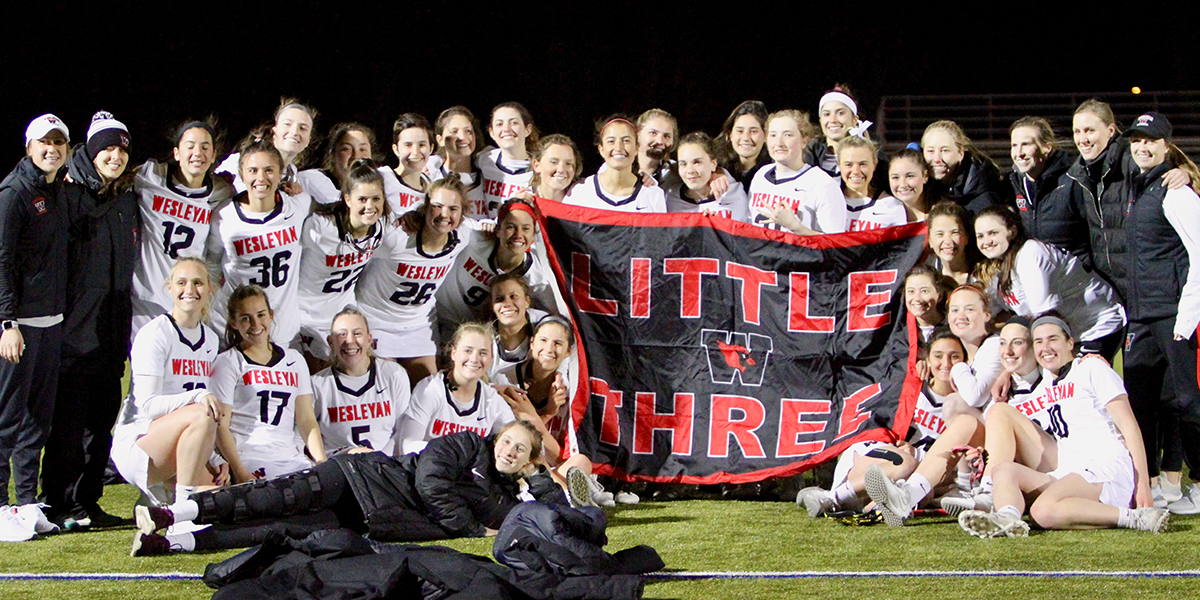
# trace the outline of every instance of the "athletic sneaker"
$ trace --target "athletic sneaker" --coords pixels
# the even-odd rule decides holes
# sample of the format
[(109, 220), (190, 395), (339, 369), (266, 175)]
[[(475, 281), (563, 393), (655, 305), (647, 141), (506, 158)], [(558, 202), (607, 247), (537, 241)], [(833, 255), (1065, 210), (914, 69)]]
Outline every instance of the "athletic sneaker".
[(28, 529), (32, 529), (37, 533), (42, 535), (58, 533), (60, 530), (59, 526), (47, 519), (41, 508), (48, 507), (48, 505), (31, 503), (15, 508), (14, 514)]
[(865, 474), (865, 484), (867, 493), (880, 509), (886, 523), (890, 526), (896, 527), (903, 526), (904, 522), (911, 516), (914, 507), (907, 489), (896, 484), (889, 479), (878, 465), (871, 465)]
[(990, 492), (982, 493), (978, 488), (970, 494), (953, 494), (945, 496), (940, 500), (940, 507), (952, 516), (958, 515), (967, 510), (977, 510), (987, 512), (993, 511), (994, 505), (993, 498)]
[(571, 467), (567, 473), (567, 492), (570, 503), (573, 507), (580, 508), (587, 506), (596, 506), (592, 499), (591, 492), (591, 488), (588, 476), (582, 470), (577, 467)]
[(138, 505), (135, 508), (135, 520), (138, 531), (145, 534), (151, 534), (157, 531), (171, 526), (174, 522), (174, 516), (170, 509), (152, 506)]
[(144, 533), (140, 531), (135, 531), (135, 535), (130, 553), (131, 557), (163, 555), (170, 553), (171, 549), (170, 544), (166, 537), (155, 533)]
[(632, 505), (637, 505), (640, 501), (640, 497), (635, 493), (627, 491), (620, 491), (615, 494), (615, 502), (619, 504)]
[(819, 487), (808, 487), (799, 491), (796, 497), (796, 503), (800, 508), (806, 509), (810, 517), (817, 517), (833, 511), (835, 507), (834, 500), (831, 493)]
[(593, 501), (597, 505), (601, 507), (615, 507), (616, 503), (613, 494), (605, 490), (598, 480), (597, 475), (593, 473), (589, 477), (589, 483), (591, 490), (591, 494)]
[(0, 507), (0, 542), (18, 542), (32, 540), (37, 534), (34, 530), (25, 526), (16, 514), (17, 508), (9, 506)]
[(968, 510), (961, 513), (958, 520), (961, 528), (968, 533), (978, 538), (1011, 537), (1027, 537), (1029, 532), (1029, 526), (1023, 519), (1015, 518), (1010, 515), (1006, 514), (976, 510)]
[(1200, 514), (1200, 487), (1194, 484), (1187, 487), (1187, 491), (1181, 494), (1181, 499), (1175, 502), (1168, 504), (1168, 509), (1171, 513), (1181, 515), (1187, 515)]
[(109, 528), (122, 526), (128, 524), (128, 519), (123, 518), (106, 512), (97, 505), (93, 508), (89, 508), (87, 512), (87, 517), (80, 520), (81, 524), (86, 520), (86, 526), (92, 528)]
[(1167, 527), (1170, 513), (1166, 508), (1148, 507), (1146, 508), (1140, 508), (1132, 510), (1132, 524), (1131, 529), (1147, 531), (1154, 533), (1161, 533), (1165, 531)]

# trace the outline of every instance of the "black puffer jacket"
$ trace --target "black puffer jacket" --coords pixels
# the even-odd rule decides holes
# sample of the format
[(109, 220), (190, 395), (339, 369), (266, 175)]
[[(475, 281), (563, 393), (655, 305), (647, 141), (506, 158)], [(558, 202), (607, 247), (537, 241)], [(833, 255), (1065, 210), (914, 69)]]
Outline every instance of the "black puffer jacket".
[[(518, 486), (513, 478), (494, 470), (494, 438), (483, 438), (473, 432), (460, 432), (433, 439), (422, 452), (393, 459), (381, 453), (340, 455), (334, 458), (342, 469), (361, 508), (368, 530), (373, 538), (388, 541), (408, 541), (483, 536), (487, 528), (498, 529), (510, 510), (520, 503)], [(531, 494), (541, 502), (567, 503), (561, 488), (543, 468), (527, 479)]]
[(1127, 201), (1123, 183), (1139, 171), (1129, 151), (1128, 139), (1115, 137), (1102, 154), (1089, 163), (1081, 157), (1068, 169), (1068, 175), (1076, 185), (1082, 209), (1087, 222), (1094, 270), (1110, 283), (1123, 301), (1127, 292), (1127, 280), (1126, 267), (1128, 263), (1126, 236), (1124, 225)]
[(132, 280), (139, 230), (137, 195), (132, 186), (132, 173), (120, 179), (108, 190), (103, 190), (103, 183), (82, 144), (77, 146), (68, 165), (70, 181), (64, 184), (64, 195), (71, 214), (76, 215), (69, 228), (67, 272), (67, 297), (62, 355), (62, 368), (123, 372), (124, 362), (129, 352), (130, 339)]
[(979, 157), (968, 155), (960, 165), (954, 182), (950, 185), (940, 184), (934, 187), (937, 196), (952, 201), (964, 207), (974, 215), (985, 207), (993, 205), (1013, 206), (1013, 198), (1011, 186), (1005, 184), (997, 168), (992, 162)]
[(68, 214), (64, 206), (61, 182), (64, 172), (61, 168), (53, 183), (46, 183), (45, 174), (26, 156), (0, 184), (0, 320), (28, 317), (54, 316), (63, 313), (65, 304)]
[(1047, 158), (1046, 166), (1036, 180), (1031, 181), (1023, 174), (1014, 170), (1009, 177), (1026, 232), (1031, 238), (1051, 244), (1079, 258), (1090, 266), (1091, 254), (1081, 190), (1069, 176), (1068, 171), (1072, 164), (1072, 158), (1061, 150), (1054, 150)]

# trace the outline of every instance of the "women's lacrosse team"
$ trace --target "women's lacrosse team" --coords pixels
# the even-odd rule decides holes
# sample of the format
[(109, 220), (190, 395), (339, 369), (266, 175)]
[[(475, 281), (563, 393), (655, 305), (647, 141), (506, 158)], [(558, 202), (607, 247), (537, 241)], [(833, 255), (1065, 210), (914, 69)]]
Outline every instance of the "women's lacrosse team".
[[(1200, 467), (1200, 388), (1196, 382), (1200, 279), (1188, 266), (1200, 257), (1200, 170), (1172, 141), (1172, 125), (1162, 113), (1142, 113), (1122, 132), (1109, 105), (1089, 99), (1071, 116), (1076, 157), (1043, 117), (1023, 117), (1010, 126), (1012, 169), (1007, 175), (952, 120), (931, 122), (920, 140), (889, 156), (874, 140), (850, 90), (842, 84), (819, 98), (816, 125), (808, 113), (747, 100), (733, 110), (717, 135), (680, 132), (675, 117), (660, 109), (597, 120), (593, 142), (603, 164), (584, 177), (580, 144), (561, 134), (541, 135), (530, 112), (516, 101), (497, 104), (482, 125), (464, 105), (446, 109), (434, 119), (408, 112), (395, 119), (388, 144), (361, 123), (336, 123), (320, 144), (314, 107), (284, 98), (270, 120), (223, 154), (223, 134), (210, 117), (176, 126), (171, 156), (130, 167), (131, 132), (113, 114), (98, 111), (73, 146), (69, 127), (51, 113), (32, 120), (25, 131), (25, 155), (0, 186), (0, 540), (24, 541), (46, 533), (122, 525), (98, 505), (109, 463), (145, 496), (135, 511), (134, 556), (252, 545), (281, 523), (292, 534), (343, 526), (389, 541), (494, 535), (508, 512), (524, 500), (591, 508), (640, 501), (628, 488), (607, 492), (578, 446), (569, 398), (577, 387), (576, 334), (538, 241), (539, 208), (551, 203), (637, 213), (694, 212), (807, 237), (925, 223), (928, 256), (904, 280), (903, 305), (920, 343), (914, 373), (924, 381), (907, 439), (853, 444), (838, 459), (831, 488), (805, 487), (795, 501), (811, 515), (869, 512), (896, 526), (924, 510), (956, 514), (963, 530), (978, 537), (1026, 536), (1031, 524), (1048, 529), (1120, 527), (1162, 532), (1171, 513), (1200, 513), (1200, 490), (1181, 484), (1182, 461)], [(1109, 365), (1121, 349), (1124, 378)], [(122, 402), (126, 360), (131, 378)]]

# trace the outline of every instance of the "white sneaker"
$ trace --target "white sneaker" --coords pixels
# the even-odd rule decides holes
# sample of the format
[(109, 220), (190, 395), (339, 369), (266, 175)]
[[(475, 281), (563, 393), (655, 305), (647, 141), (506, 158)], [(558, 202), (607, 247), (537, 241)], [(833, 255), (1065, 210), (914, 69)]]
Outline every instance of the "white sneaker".
[(616, 493), (614, 498), (616, 503), (628, 505), (634, 505), (640, 503), (640, 498), (635, 493), (627, 491), (621, 491)]
[(973, 510), (968, 510), (959, 515), (959, 524), (962, 529), (973, 536), (983, 538), (1006, 537), (1027, 537), (1029, 532), (1029, 526), (1023, 519), (1015, 518), (1006, 514)]
[(1200, 514), (1200, 487), (1194, 484), (1187, 487), (1186, 492), (1181, 492), (1181, 499), (1168, 504), (1167, 508), (1171, 513), (1181, 515), (1187, 515)]
[(42, 535), (58, 533), (60, 529), (58, 525), (48, 520), (41, 508), (48, 507), (48, 505), (39, 503), (35, 504), (31, 503), (17, 507), (15, 513), (18, 519), (28, 528), (33, 530), (37, 533)]
[(1168, 503), (1163, 494), (1162, 486), (1157, 482), (1151, 485), (1151, 490), (1153, 502), (1153, 506), (1159, 508), (1166, 507)]
[(806, 509), (810, 517), (817, 517), (832, 511), (835, 507), (834, 499), (831, 493), (819, 487), (808, 487), (799, 491), (796, 498), (796, 503), (799, 508)]
[(975, 510), (987, 512), (991, 512), (994, 507), (992, 492), (980, 493), (977, 488), (974, 493), (966, 497), (958, 496), (946, 496), (941, 499), (940, 504), (941, 508), (951, 515), (958, 515), (967, 510)]
[(36, 532), (31, 528), (26, 527), (22, 521), (18, 518), (17, 513), (18, 508), (10, 506), (0, 507), (0, 541), (5, 542), (16, 542), (27, 541), (37, 536)]
[(1167, 527), (1170, 513), (1167, 509), (1156, 507), (1146, 507), (1132, 510), (1132, 523), (1130, 528), (1155, 533), (1162, 533)]
[(865, 474), (865, 484), (867, 493), (880, 509), (887, 524), (894, 527), (902, 526), (907, 518), (912, 515), (913, 505), (908, 490), (893, 483), (883, 472), (878, 465), (871, 465)]
[(1163, 477), (1159, 479), (1159, 485), (1163, 499), (1169, 504), (1180, 500), (1183, 496), (1182, 489), (1182, 482), (1179, 484), (1172, 484)]
[(615, 507), (616, 503), (613, 494), (605, 490), (603, 486), (599, 483), (597, 475), (593, 473), (589, 477), (589, 483), (591, 490), (592, 499), (599, 507)]

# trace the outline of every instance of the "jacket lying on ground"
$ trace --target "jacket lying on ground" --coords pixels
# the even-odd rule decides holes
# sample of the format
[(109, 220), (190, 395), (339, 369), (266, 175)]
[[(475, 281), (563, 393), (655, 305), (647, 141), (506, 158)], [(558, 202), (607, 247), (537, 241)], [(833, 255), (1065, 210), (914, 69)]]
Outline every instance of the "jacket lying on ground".
[[(290, 540), (282, 536), (273, 536), (265, 543), (205, 569), (205, 584), (217, 589), (213, 600), (318, 599), (343, 599), (422, 598), (430, 600), (502, 599), (641, 598), (641, 577), (625, 576), (619, 586), (607, 585), (608, 576), (570, 577), (566, 587), (536, 587), (520, 582), (513, 570), (482, 557), (461, 553), (441, 546), (387, 545), (367, 541), (351, 531), (342, 529), (315, 534), (302, 541)], [(571, 591), (588, 593), (570, 595)]]

